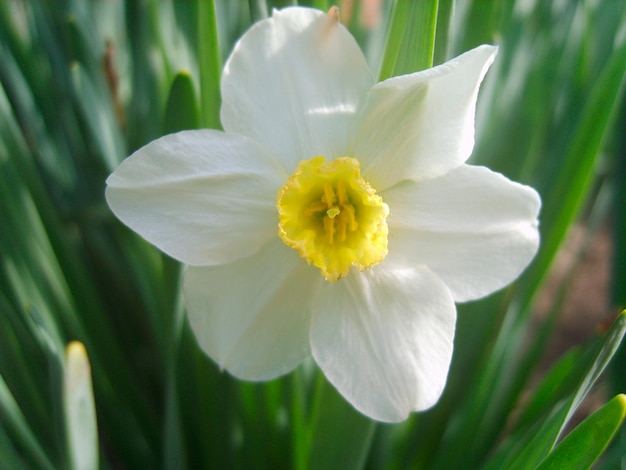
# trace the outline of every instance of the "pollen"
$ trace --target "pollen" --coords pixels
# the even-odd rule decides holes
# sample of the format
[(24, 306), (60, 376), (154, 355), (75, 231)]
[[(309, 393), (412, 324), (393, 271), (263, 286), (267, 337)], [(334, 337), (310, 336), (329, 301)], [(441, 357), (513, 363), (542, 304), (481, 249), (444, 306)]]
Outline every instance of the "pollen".
[(301, 161), (295, 172), (278, 192), (277, 203), (279, 218), (278, 234), (285, 244), (297, 250), (300, 256), (319, 269), (327, 281), (335, 282), (348, 274), (351, 266), (363, 271), (381, 262), (387, 254), (387, 217), (390, 209), (371, 186), (361, 177), (358, 159), (344, 156), (325, 163), (323, 155), (311, 159)]

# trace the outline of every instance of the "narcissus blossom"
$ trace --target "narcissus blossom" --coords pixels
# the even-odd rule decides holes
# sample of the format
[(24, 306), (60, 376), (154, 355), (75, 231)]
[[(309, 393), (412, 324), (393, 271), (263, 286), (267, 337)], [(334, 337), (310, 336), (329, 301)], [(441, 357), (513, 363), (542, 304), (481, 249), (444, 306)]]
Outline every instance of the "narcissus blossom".
[(184, 292), (189, 320), (200, 346), (221, 367), (242, 380), (270, 380), (290, 371), (311, 354), (327, 378), (354, 407), (375, 420), (394, 422), (404, 420), (411, 411), (427, 409), (439, 399), (445, 384), (452, 353), (456, 314), (455, 302), (481, 298), (511, 283), (533, 258), (538, 246), (537, 216), (541, 204), (536, 191), (482, 167), (465, 164), (473, 148), (475, 107), (479, 85), (496, 54), (496, 47), (481, 46), (430, 70), (392, 78), (376, 84), (357, 43), (335, 16), (304, 8), (287, 8), (254, 25), (237, 43), (223, 71), (221, 120), (224, 130), (185, 131), (155, 140), (133, 154), (109, 177), (106, 195), (111, 209), (123, 222), (166, 253), (186, 264)]

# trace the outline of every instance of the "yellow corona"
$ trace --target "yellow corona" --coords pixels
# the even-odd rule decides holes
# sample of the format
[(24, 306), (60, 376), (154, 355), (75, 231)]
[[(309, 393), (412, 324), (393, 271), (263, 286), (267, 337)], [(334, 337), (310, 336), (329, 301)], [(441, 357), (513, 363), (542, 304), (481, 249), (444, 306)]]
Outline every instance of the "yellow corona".
[(279, 236), (289, 246), (297, 250), (302, 257), (319, 269), (327, 281), (335, 282), (348, 274), (351, 266), (361, 270), (366, 270), (381, 262), (387, 254), (387, 217), (390, 210), (377, 193), (361, 176), (358, 159), (343, 157), (327, 162), (322, 155), (301, 162), (294, 173), (279, 191), (277, 197), (277, 207), (279, 215)]

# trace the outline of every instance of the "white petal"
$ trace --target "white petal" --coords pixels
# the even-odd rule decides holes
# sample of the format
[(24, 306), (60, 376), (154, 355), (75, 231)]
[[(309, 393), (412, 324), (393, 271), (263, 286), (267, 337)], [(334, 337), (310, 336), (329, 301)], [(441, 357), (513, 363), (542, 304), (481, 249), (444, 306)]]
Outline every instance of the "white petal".
[(276, 193), (287, 177), (277, 162), (258, 145), (242, 137), (233, 137), (218, 131), (203, 130), (182, 132), (160, 138), (141, 148), (123, 162), (107, 181), (106, 198), (112, 210), (120, 220), (170, 256), (190, 265), (210, 265), (226, 263), (254, 253), (277, 233), (277, 218), (275, 206)]
[(444, 284), (424, 266), (398, 271), (387, 271), (380, 265), (365, 273), (353, 273), (335, 284), (323, 287), (320, 304), (316, 308), (311, 323), (311, 344), (312, 354), (328, 379), (355, 408), (373, 419), (388, 422), (397, 422), (406, 419), (410, 412), (430, 408), (438, 399), (445, 385), (453, 347), (456, 312), (452, 297)]
[(539, 239), (537, 216), (540, 208), (540, 196), (531, 188), (511, 181), (499, 174), (482, 167), (463, 165), (442, 177), (420, 182), (404, 182), (384, 192), (382, 196), (390, 208), (389, 223), (389, 261), (393, 263), (425, 264), (442, 279), (451, 290), (456, 301), (473, 300), (487, 295), (511, 283), (530, 262), (538, 249)]
[(300, 363), (309, 353), (308, 333), (311, 301), (323, 279), (317, 270), (298, 257), (297, 252), (285, 245), (277, 237), (257, 254), (228, 265), (212, 267), (189, 267), (185, 273), (184, 290), (190, 324), (202, 349), (222, 368), (239, 378), (249, 380), (269, 380), (288, 372)]
[(474, 119), (478, 88), (497, 51), (495, 46), (480, 46), (440, 66), (417, 73), (391, 78), (374, 86), (368, 94), (364, 108), (360, 112), (361, 125), (354, 135), (354, 156), (360, 160), (366, 178), (379, 192), (404, 179), (420, 180), (441, 175), (465, 162), (471, 154), (474, 143)]
[(330, 158), (346, 156), (349, 124), (363, 95), (372, 86), (373, 81), (364, 57), (353, 38), (345, 28), (330, 16), (316, 10), (304, 8), (289, 8), (274, 12), (272, 17), (255, 24), (239, 41), (225, 67), (222, 82), (222, 96), (221, 121), (226, 131), (245, 135), (264, 145), (280, 160), (290, 174), (299, 161), (321, 155)]

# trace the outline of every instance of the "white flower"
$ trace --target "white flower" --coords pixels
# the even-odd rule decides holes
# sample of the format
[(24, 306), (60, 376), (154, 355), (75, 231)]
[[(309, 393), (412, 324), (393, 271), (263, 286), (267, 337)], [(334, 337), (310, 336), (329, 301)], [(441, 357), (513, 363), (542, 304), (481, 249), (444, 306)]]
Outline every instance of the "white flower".
[(207, 130), (181, 132), (155, 140), (133, 154), (108, 178), (107, 201), (119, 219), (165, 252), (188, 265), (183, 283), (189, 319), (201, 348), (220, 366), (243, 380), (269, 380), (289, 372), (311, 353), (326, 377), (355, 408), (376, 420), (392, 422), (404, 420), (410, 411), (430, 408), (438, 399), (445, 384), (452, 353), (456, 315), (455, 302), (476, 299), (496, 291), (514, 280), (532, 259), (538, 247), (537, 215), (541, 204), (537, 192), (484, 168), (465, 164), (473, 147), (475, 105), (479, 85), (497, 50), (483, 45), (441, 66), (375, 84), (363, 56), (351, 35), (331, 16), (306, 8), (287, 8), (254, 25), (237, 44), (223, 71), (221, 120), (225, 131)]

